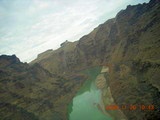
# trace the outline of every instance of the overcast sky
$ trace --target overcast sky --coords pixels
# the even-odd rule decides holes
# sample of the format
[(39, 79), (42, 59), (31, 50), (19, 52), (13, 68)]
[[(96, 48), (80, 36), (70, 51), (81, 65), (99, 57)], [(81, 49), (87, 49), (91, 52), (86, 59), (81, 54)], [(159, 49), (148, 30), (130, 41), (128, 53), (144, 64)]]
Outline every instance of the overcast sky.
[(150, 1), (148, 0), (0, 0), (0, 54), (5, 54), (9, 55), (16, 54), (17, 58), (18, 56), (22, 62), (29, 62), (37, 57), (37, 53), (38, 54), (47, 50), (48, 49), (57, 49), (63, 41), (67, 40), (72, 41), (78, 40), (80, 38), (84, 35), (87, 34), (100, 24), (106, 21), (107, 19), (115, 17), (115, 16), (121, 9), (125, 9), (127, 5), (131, 4), (131, 5)]

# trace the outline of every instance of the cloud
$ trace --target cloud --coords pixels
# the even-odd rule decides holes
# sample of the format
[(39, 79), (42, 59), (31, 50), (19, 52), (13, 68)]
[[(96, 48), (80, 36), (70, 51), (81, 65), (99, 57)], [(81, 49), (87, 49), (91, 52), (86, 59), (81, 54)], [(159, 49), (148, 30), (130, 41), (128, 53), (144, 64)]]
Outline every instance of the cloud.
[[(123, 8), (125, 8), (127, 4), (133, 4), (138, 3), (138, 0), (127, 0), (129, 1), (121, 0), (117, 1), (109, 0), (67, 0), (26, 0), (14, 0), (14, 2), (2, 2), (0, 5), (0, 12), (2, 12), (0, 15), (1, 19), (0, 20), (0, 35), (1, 33), (0, 40), (0, 54), (15, 54), (24, 62), (29, 62), (36, 58), (37, 54), (38, 54), (48, 49), (57, 49), (62, 42), (66, 40), (73, 41), (77, 40), (84, 35), (87, 34), (100, 24), (104, 22), (108, 19), (115, 16), (117, 12)], [(145, 0), (143, 1), (149, 1)]]

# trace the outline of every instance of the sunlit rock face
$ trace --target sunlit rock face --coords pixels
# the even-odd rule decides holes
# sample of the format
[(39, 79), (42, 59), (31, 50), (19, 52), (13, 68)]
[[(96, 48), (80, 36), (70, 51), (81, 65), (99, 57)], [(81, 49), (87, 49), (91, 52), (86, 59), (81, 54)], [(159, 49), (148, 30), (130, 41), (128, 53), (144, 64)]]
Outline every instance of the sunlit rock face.
[(101, 75), (97, 76), (96, 80), (96, 84), (97, 88), (102, 89), (106, 86), (106, 80), (103, 74), (99, 74)]

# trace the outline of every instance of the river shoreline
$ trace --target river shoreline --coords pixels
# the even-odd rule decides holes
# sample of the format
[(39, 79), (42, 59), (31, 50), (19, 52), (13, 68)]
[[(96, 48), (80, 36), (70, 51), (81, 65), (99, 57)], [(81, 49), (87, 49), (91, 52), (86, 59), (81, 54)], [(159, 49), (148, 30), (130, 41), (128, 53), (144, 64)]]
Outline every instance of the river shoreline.
[(95, 83), (98, 89), (100, 89), (101, 93), (101, 98), (100, 102), (97, 106), (100, 111), (107, 116), (109, 116), (114, 120), (127, 120), (126, 116), (125, 116), (121, 110), (108, 110), (108, 111), (105, 109), (107, 105), (116, 105), (112, 96), (111, 91), (109, 85), (109, 84), (106, 79), (105, 76), (105, 74), (108, 74), (109, 68), (105, 67), (102, 67), (101, 73), (98, 75), (96, 80)]
[(69, 120), (113, 120), (110, 117), (110, 116), (105, 115), (99, 110), (97, 105), (98, 105), (101, 99), (101, 91), (98, 89), (97, 88), (95, 84), (95, 81), (97, 77), (100, 73), (102, 68), (99, 66), (100, 67), (96, 67), (88, 69), (84, 70), (86, 71), (81, 71), (88, 76), (88, 80), (86, 80), (82, 87), (80, 89), (77, 93), (77, 95), (73, 98), (72, 102), (69, 107), (71, 111), (69, 113)]
[(82, 71), (87, 75), (89, 79), (85, 81), (85, 82), (78, 92), (76, 96), (73, 98), (72, 102), (69, 107), (70, 109), (69, 116), (69, 120), (92, 120), (126, 120), (122, 112), (117, 110), (115, 111), (106, 111), (105, 106), (107, 105), (111, 105), (115, 104), (111, 93), (109, 85), (105, 77), (106, 71), (108, 71), (108, 68), (104, 67), (98, 67), (100, 68), (95, 68), (87, 69), (86, 71)]

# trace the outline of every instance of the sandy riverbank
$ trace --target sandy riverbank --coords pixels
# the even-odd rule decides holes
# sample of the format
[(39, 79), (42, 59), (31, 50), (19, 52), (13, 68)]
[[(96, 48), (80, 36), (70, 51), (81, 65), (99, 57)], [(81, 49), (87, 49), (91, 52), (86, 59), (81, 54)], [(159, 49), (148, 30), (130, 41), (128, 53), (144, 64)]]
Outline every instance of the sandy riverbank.
[(104, 75), (105, 74), (108, 72), (108, 68), (104, 67), (103, 67), (100, 74), (98, 75), (96, 80), (95, 83), (97, 87), (97, 88), (101, 90), (101, 100), (99, 104), (97, 106), (99, 109), (100, 110), (104, 113), (102, 114), (107, 114), (105, 115), (109, 116), (114, 120), (127, 120), (126, 116), (125, 116), (121, 110), (107, 110), (104, 108), (108, 105), (116, 105), (112, 96), (110, 89), (109, 84), (106, 80), (106, 79)]

